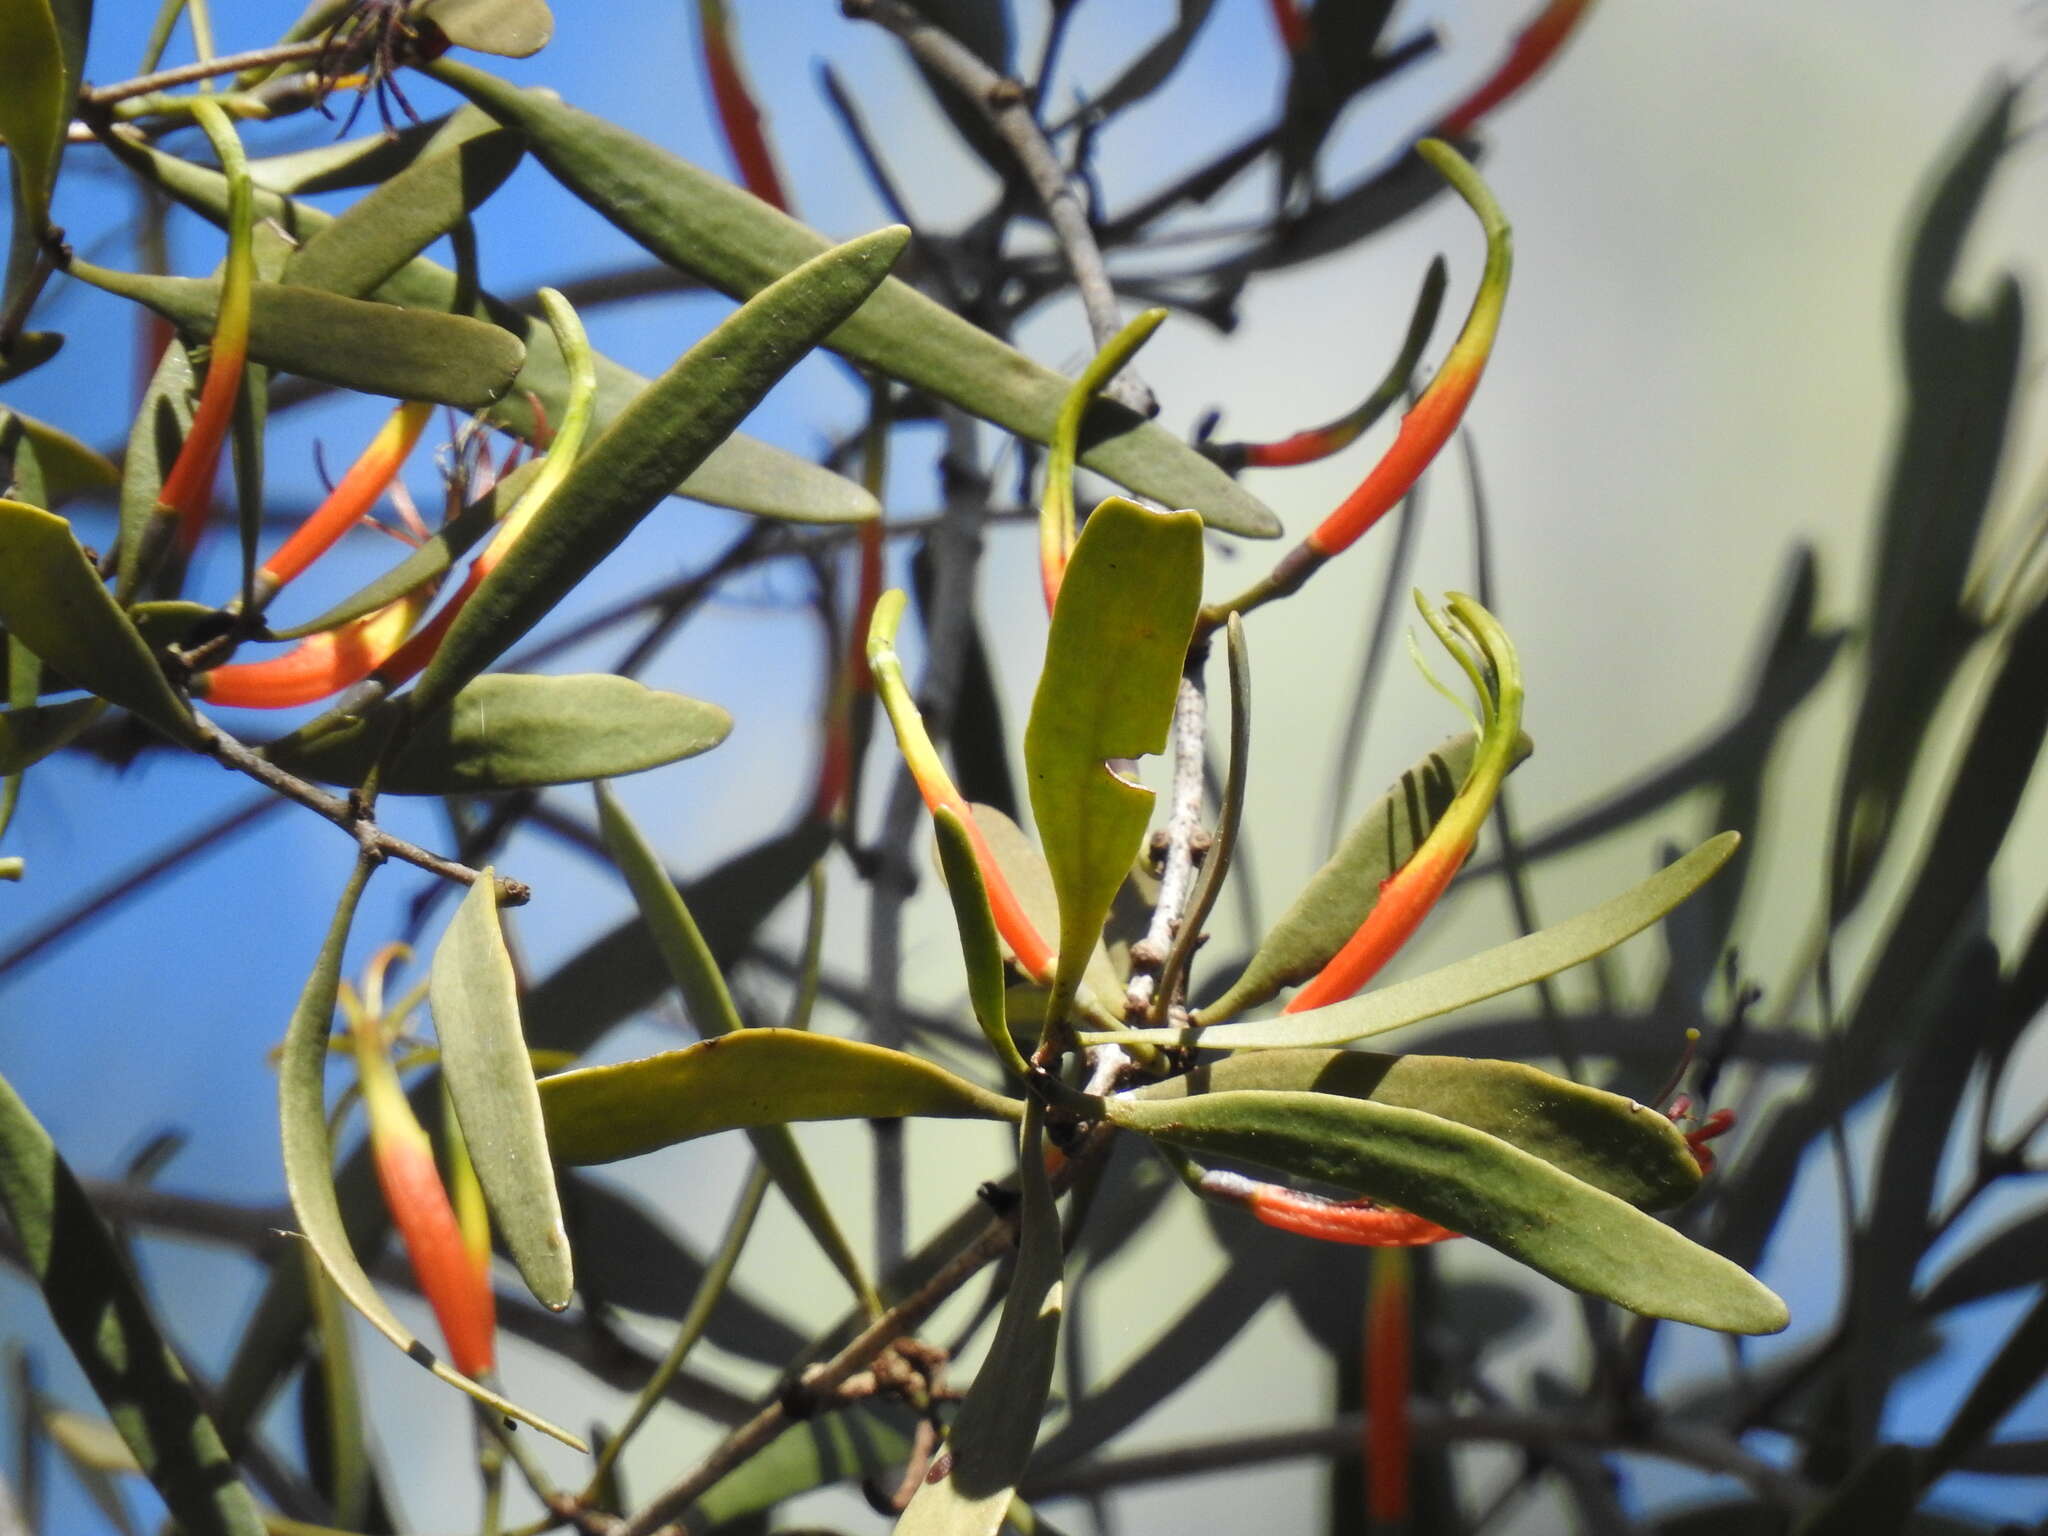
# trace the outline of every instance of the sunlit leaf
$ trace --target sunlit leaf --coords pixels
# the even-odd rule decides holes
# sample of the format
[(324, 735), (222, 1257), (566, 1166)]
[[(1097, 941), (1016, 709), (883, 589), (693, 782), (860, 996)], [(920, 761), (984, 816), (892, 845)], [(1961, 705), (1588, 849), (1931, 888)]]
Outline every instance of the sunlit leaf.
[(1046, 656), (1023, 741), (1030, 798), (1058, 898), (1060, 969), (1056, 990), (1071, 992), (1091, 955), (1112, 902), (1143, 842), (1155, 793), (1121, 776), (1109, 760), (1135, 758), (1165, 749), (1186, 652), (1201, 601), (1202, 524), (1194, 513), (1154, 513), (1112, 496), (1089, 517), (1071, 554), (1052, 616)]
[(1108, 1102), (1112, 1122), (1202, 1155), (1239, 1158), (1382, 1200), (1488, 1244), (1563, 1284), (1647, 1315), (1740, 1333), (1775, 1333), (1788, 1322), (1783, 1302), (1744, 1271), (1628, 1204), (1493, 1136), (1422, 1111), (1319, 1093), (1239, 1090), (1156, 1102), (1115, 1095)]
[(123, 593), (134, 592), (143, 533), (154, 517), (164, 482), (190, 428), (197, 395), (196, 377), (187, 347), (174, 336), (169, 340), (140, 401), (126, 441), (120, 495), (119, 563)]
[(984, 1036), (1005, 1066), (1021, 1081), (1029, 1071), (1009, 1030), (1004, 992), (1003, 952), (972, 841), (963, 821), (951, 807), (941, 805), (932, 812), (945, 881), (963, 951), (970, 1004)]
[(750, 300), (683, 356), (587, 447), (569, 476), (465, 604), (412, 693), (414, 719), (426, 719), (539, 621), (737, 426), (774, 384), (873, 291), (908, 240), (908, 230), (892, 227), (832, 249)]
[(499, 924), (495, 880), (488, 866), (463, 900), (433, 955), (429, 993), (444, 1074), (465, 1141), (497, 1229), (534, 1297), (554, 1311), (566, 1307), (573, 1296), (572, 1265), (539, 1097), (518, 1011), (517, 981)]
[(1340, 1003), (1273, 1019), (1197, 1029), (1132, 1032), (1134, 1040), (1197, 1041), (1205, 1048), (1233, 1049), (1337, 1046), (1458, 1009), (1546, 977), (1602, 954), (1654, 923), (1705, 883), (1732, 855), (1740, 839), (1723, 832), (1617, 898), (1533, 934), (1415, 978), (1385, 986)]
[[(1059, 931), (1058, 899), (1047, 862), (1031, 839), (1008, 815), (990, 805), (972, 804), (969, 809), (996, 863), (1036, 932), (1053, 935)], [(1096, 1000), (1120, 1016), (1125, 1006), (1124, 983), (1101, 942), (1096, 943), (1084, 977)]]
[[(749, 296), (827, 248), (825, 239), (734, 186), (619, 127), (541, 92), (526, 90), (445, 58), (428, 68), (504, 122), (528, 133), (534, 153), (562, 183), (660, 258), (735, 296)], [(1039, 442), (1048, 442), (1070, 381), (1027, 358), (900, 281), (890, 281), (830, 341), (835, 350)], [(1106, 406), (1092, 416), (1118, 425), (1083, 453), (1083, 465), (1168, 505), (1200, 508), (1211, 526), (1248, 536), (1273, 536), (1279, 524), (1268, 509), (1198, 454), (1160, 429)]]
[(1024, 1120), (1019, 1153), (1021, 1192), (1017, 1256), (995, 1336), (949, 1437), (895, 1528), (899, 1536), (996, 1536), (1030, 1458), (1051, 1382), (1064, 1307), (1063, 1264), (1060, 1224), (1044, 1162), (1041, 1107), (1034, 1098)]
[(294, 1010), (278, 1060), (280, 1125), (286, 1186), (297, 1227), (322, 1268), (353, 1307), (392, 1344), (441, 1379), (494, 1410), (527, 1423), (582, 1452), (588, 1449), (580, 1439), (456, 1372), (402, 1324), (376, 1290), (355, 1255), (338, 1201), (326, 1115), (324, 1077), (343, 952), (370, 865), (359, 862), (340, 902), (312, 972)]
[(177, 740), (191, 732), (190, 716), (140, 636), (99, 579), (65, 518), (16, 502), (0, 501), (0, 625), (69, 681), (130, 710)]
[(139, 1465), (159, 1491), (177, 1523), (195, 1536), (257, 1536), (264, 1528), (259, 1513), (172, 1349), (159, 1332), (144, 1298), (130, 1279), (126, 1260), (43, 1127), (5, 1079), (0, 1077), (0, 1205), (58, 1329)]
[(918, 1058), (878, 1046), (795, 1030), (754, 1027), (639, 1060), (580, 1069), (544, 1078), (538, 1084), (553, 1150), (565, 1163), (581, 1164), (613, 1161), (726, 1130), (776, 1126), (814, 1120), (903, 1118), (908, 1116), (1016, 1120), (1022, 1107)]
[(1133, 1099), (1161, 1102), (1203, 1093), (1253, 1089), (1333, 1094), (1430, 1113), (1497, 1137), (1628, 1203), (1651, 1211), (1682, 1202), (1697, 1192), (1701, 1174), (1680, 1132), (1663, 1113), (1622, 1096), (1569, 1081), (1523, 1063), (1444, 1056), (1396, 1055), (1340, 1050), (1281, 1050), (1245, 1053), (1194, 1068), (1192, 1072), (1134, 1092)]
[[(510, 331), (463, 316), (421, 312), (348, 298), (318, 289), (258, 281), (253, 286), (249, 358), (256, 363), (366, 393), (440, 402), (471, 410), (487, 406), (505, 394), (524, 360), (524, 346)], [(191, 335), (211, 335), (220, 288), (219, 280), (117, 272), (78, 261), (70, 267), (73, 275), (148, 306)]]
[(16, 238), (38, 238), (43, 226), (70, 116), (71, 100), (58, 25), (49, 0), (10, 0), (0, 7), (0, 136), (6, 139), (16, 192)]
[[(698, 755), (718, 745), (731, 730), (731, 716), (719, 706), (654, 689), (611, 674), (552, 676), (489, 673), (466, 686), (447, 709), (416, 729), (382, 774), (379, 787), (386, 793), (439, 795), (533, 788), (629, 775)], [(336, 784), (359, 785), (378, 758), (401, 711), (388, 703), (309, 740), (287, 740), (266, 754), (294, 773)]]
[(553, 18), (545, 0), (422, 0), (415, 10), (415, 19), (429, 21), (438, 27), (452, 45), (506, 57), (524, 58), (538, 52), (552, 38)]

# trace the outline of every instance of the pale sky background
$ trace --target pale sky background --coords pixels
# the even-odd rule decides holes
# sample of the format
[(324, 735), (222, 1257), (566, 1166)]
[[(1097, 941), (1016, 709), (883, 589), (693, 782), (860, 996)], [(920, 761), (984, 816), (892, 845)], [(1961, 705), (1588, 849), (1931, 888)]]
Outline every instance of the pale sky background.
[[(2048, 41), (2041, 10), (1997, 0), (1735, 0), (1714, 6), (1607, 0), (1548, 77), (1491, 120), (1486, 174), (1516, 227), (1517, 272), (1498, 351), (1471, 414), (1493, 510), (1501, 613), (1523, 652), (1538, 755), (1514, 780), (1521, 824), (1535, 829), (1712, 728), (1735, 706), (1793, 541), (1820, 545), (1825, 616), (1852, 613), (1864, 586), (1865, 528), (1886, 470), (1899, 393), (1893, 329), (1901, 232), (1929, 167), (1994, 79), (2037, 67)], [(307, 816), (280, 816), (221, 859), (1, 984), (0, 1065), (83, 1170), (105, 1173), (170, 1117), (193, 1134), (165, 1184), (260, 1201), (280, 1193), (266, 1050), (277, 1038), (349, 859), (347, 842)], [(1228, 435), (1276, 435), (1347, 408), (1383, 370), (1429, 257), (1451, 260), (1450, 317), (1463, 314), (1482, 249), (1470, 215), (1446, 198), (1362, 248), (1260, 282), (1230, 338), (1175, 319), (1142, 358), (1172, 427), (1221, 405)], [(733, 706), (741, 724), (717, 754), (621, 786), (677, 869), (703, 869), (786, 819), (809, 780), (817, 641), (784, 574), (748, 580), (666, 656), (657, 680)], [(838, 62), (925, 217), (944, 227), (979, 208), (981, 170), (954, 154), (888, 41), (819, 0), (735, 4), (740, 39), (802, 214), (839, 236), (883, 222), (814, 85), (815, 59)], [(1328, 757), (1375, 597), (1385, 533), (1251, 629), (1259, 727), (1248, 821), (1269, 916), (1320, 858)], [(7, 850), (28, 856), (31, 881), (0, 893), (0, 948), (72, 897), (244, 796), (241, 784), (199, 763), (141, 766), (117, 784), (89, 769), (37, 774)], [(515, 73), (723, 169), (683, 6), (563, 7), (558, 41)], [(1101, 142), (1101, 183), (1115, 209), (1269, 110), (1282, 79), (1263, 0), (1222, 0), (1182, 79)], [(1778, 905), (1747, 925), (1750, 969), (1774, 977), (1811, 910), (1850, 672), (1844, 668), (1798, 735), (1792, 773), (1780, 772), (1759, 857)], [(1489, 69), (1534, 4), (1404, 4), (1393, 34), (1435, 22), (1446, 49), (1345, 119), (1326, 160), (1332, 184), (1367, 169)], [(1328, 1389), (1284, 1309), (1270, 1309), (1209, 1375), (1125, 1437), (1120, 1449), (1315, 1419)], [(480, 219), (487, 282), (503, 290), (613, 265), (633, 248), (528, 165)], [(471, 1488), (409, 1476), (467, 1454), (463, 1413), (366, 1336), (388, 1415), (377, 1427), (417, 1530), (448, 1531), (474, 1519)], [(1324, 1470), (1299, 1463), (1127, 1499), (1125, 1531), (1313, 1529)], [(1177, 1210), (1165, 1235), (1098, 1286), (1099, 1366), (1173, 1316), (1214, 1264), (1192, 1210)], [(531, 841), (505, 863), (540, 891), (520, 929), (541, 968), (626, 910), (618, 883)], [(1969, 259), (1969, 293), (2011, 267), (2040, 295), (2048, 169), (2035, 141), (2008, 157)], [(145, 1259), (183, 1343), (215, 1364), (254, 1277), (219, 1254), (151, 1245)], [(1659, 841), (1709, 833), (1691, 806), (1539, 873), (1539, 907), (1559, 918), (1642, 877)], [(106, 381), (87, 334), (5, 398), (98, 441), (119, 429), (128, 373)], [(996, 649), (1019, 729), (1043, 632), (1026, 529), (992, 538), (982, 588), (991, 613), (1016, 616)], [(1361, 794), (1371, 794), (1457, 722), (1397, 655), (1367, 740)], [(993, 1132), (919, 1129), (911, 1138), (915, 1220), (940, 1221), (1006, 1156)], [(820, 361), (779, 389), (748, 430), (806, 453), (855, 420), (862, 402), (841, 371)], [(702, 1242), (720, 1225), (743, 1147), (714, 1142), (655, 1158), (641, 1181)], [(1061, 91), (1097, 84), (1172, 18), (1170, 0), (1092, 0), (1079, 11)], [(836, 1282), (774, 1201), (743, 1274), (807, 1322), (837, 1309)], [(654, 372), (726, 309), (722, 300), (629, 305), (591, 318), (598, 346)], [(671, 503), (601, 580), (623, 592), (684, 566), (731, 535), (734, 517)], [(1436, 473), (1415, 576), (1431, 592), (1471, 583), (1464, 478)], [(1372, 444), (1315, 467), (1251, 479), (1298, 536), (1357, 480), (1390, 426)], [(270, 450), (277, 483), (306, 485), (314, 435), (343, 463), (379, 412), (302, 412), (278, 426)], [(1402, 964), (1417, 970), (1509, 936), (1505, 904), (1485, 894), (1436, 920)], [(909, 941), (919, 996), (953, 1007), (959, 985), (942, 907), (927, 891)], [(627, 1459), (632, 1487), (657, 1487), (712, 1436), (678, 1415)], [(26, 1286), (0, 1276), (0, 1308), (67, 1396), (80, 1390)], [(609, 1395), (542, 1375), (513, 1348), (506, 1375), (571, 1423), (619, 1411)], [(866, 1235), (864, 1134), (806, 1129), (816, 1162), (845, 1178), (856, 1242)], [(120, 75), (152, 4), (102, 3), (93, 78)], [(1034, 319), (1024, 344), (1056, 367), (1079, 364), (1086, 331), (1065, 304)], [(1998, 502), (2014, 514), (2048, 430), (2031, 389), (2016, 412), (2025, 444)], [(78, 158), (60, 195), (60, 219), (85, 232), (113, 218)], [(223, 48), (262, 42), (286, 7), (216, 4)], [(396, 922), (413, 883), (385, 878), (373, 892), (350, 963)], [(110, 301), (58, 288), (47, 323), (69, 330), (114, 315)], [(1773, 1252), (1767, 1273), (1795, 1302), (1824, 1295), (1803, 1255)], [(843, 878), (832, 951), (855, 974), (865, 935)], [(934, 492), (906, 443), (890, 510), (927, 509)], [(1995, 921), (2006, 936), (2032, 917), (2038, 877), (2022, 869)], [(1813, 1188), (1788, 1224), (1825, 1256), (1827, 1193)], [(174, 259), (188, 272), (217, 260), (218, 236), (181, 224)], [(214, 883), (237, 866), (269, 881), (247, 916)], [(673, 1043), (673, 1025), (657, 1019), (606, 1044), (618, 1056)], [(1211, 591), (1232, 589), (1279, 551), (1244, 546)], [(2048, 826), (2038, 798), (2008, 847), (2040, 854)], [(1698, 1495), (1700, 1484), (1657, 1472), (1640, 1485), (1653, 1502)], [(1018, 5), (1022, 58), (1035, 58), (1041, 7)], [(791, 1508), (788, 1523), (839, 1518), (844, 1498)], [(2035, 1483), (2011, 1517), (2040, 1519), (2048, 1494)], [(89, 1530), (91, 1515), (67, 1493), (53, 1511)], [(1989, 1348), (2011, 1309), (1975, 1314)]]

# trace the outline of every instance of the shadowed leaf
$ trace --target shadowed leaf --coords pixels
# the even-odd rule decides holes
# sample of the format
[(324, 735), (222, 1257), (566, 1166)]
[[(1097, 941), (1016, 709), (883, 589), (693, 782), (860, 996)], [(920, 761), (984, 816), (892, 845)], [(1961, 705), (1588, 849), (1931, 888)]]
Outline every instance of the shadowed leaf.
[(98, 717), (106, 705), (96, 698), (0, 711), (0, 776), (17, 774), (69, 743)]
[(16, 336), (11, 346), (4, 355), (0, 355), (0, 383), (5, 383), (30, 372), (48, 362), (62, 349), (65, 337), (60, 333), (37, 331), (24, 331)]
[(713, 1485), (683, 1513), (678, 1525), (690, 1531), (721, 1531), (740, 1520), (817, 1489), (884, 1473), (901, 1466), (911, 1451), (908, 1410), (875, 1406), (871, 1401), (791, 1425), (759, 1452)]
[(121, 591), (133, 591), (135, 565), (140, 559), (141, 536), (155, 514), (163, 484), (189, 430), (198, 391), (190, 355), (183, 342), (173, 336), (166, 346), (140, 402), (126, 441), (119, 501), (120, 523), (118, 548)]
[(2019, 1288), (2035, 1286), (2048, 1278), (2048, 1210), (2039, 1210), (2014, 1220), (1981, 1240), (1976, 1246), (1949, 1265), (1926, 1289), (1920, 1300), (1923, 1308), (1939, 1312)]
[(13, 460), (17, 480), (21, 479), (24, 458), (32, 459), (41, 484), (40, 496), (25, 499), (55, 511), (69, 498), (86, 492), (110, 490), (120, 484), (120, 471), (110, 460), (67, 433), (31, 417), (0, 407), (0, 467)]

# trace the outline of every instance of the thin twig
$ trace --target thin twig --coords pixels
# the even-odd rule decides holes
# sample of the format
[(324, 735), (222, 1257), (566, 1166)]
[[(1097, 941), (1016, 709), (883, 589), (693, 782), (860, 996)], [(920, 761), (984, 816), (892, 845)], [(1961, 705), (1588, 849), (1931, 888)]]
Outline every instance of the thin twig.
[[(1131, 950), (1132, 972), (1127, 989), (1127, 1008), (1134, 1018), (1153, 1012), (1154, 991), (1192, 889), (1197, 868), (1197, 840), (1201, 836), (1206, 764), (1207, 696), (1202, 673), (1206, 655), (1192, 656), (1180, 682), (1174, 709), (1171, 740), (1174, 764), (1159, 893), (1146, 934)], [(1163, 1006), (1171, 1007), (1172, 998), (1164, 998)]]
[[(242, 773), (280, 795), (315, 811), (352, 835), (364, 850), (378, 857), (395, 857), (448, 880), (472, 886), (482, 877), (479, 871), (435, 854), (383, 829), (353, 801), (328, 793), (278, 767), (202, 716), (193, 716), (203, 750), (225, 765)], [(496, 876), (499, 906), (512, 908), (527, 903), (532, 890), (522, 882)]]
[[(849, 17), (871, 19), (899, 37), (919, 61), (950, 82), (982, 109), (992, 127), (1011, 149), (1044, 209), (1079, 294), (1096, 350), (1106, 346), (1123, 327), (1114, 291), (1087, 211), (1034, 115), (1026, 87), (998, 73), (957, 40), (899, 0), (842, 0), (842, 11)], [(1155, 415), (1158, 404), (1148, 389), (1127, 368), (1105, 393), (1143, 416)]]
[(319, 58), (329, 47), (323, 38), (221, 56), (136, 77), (106, 87), (88, 87), (80, 92), (81, 105), (102, 108), (127, 99), (246, 70), (273, 68), (278, 65)]

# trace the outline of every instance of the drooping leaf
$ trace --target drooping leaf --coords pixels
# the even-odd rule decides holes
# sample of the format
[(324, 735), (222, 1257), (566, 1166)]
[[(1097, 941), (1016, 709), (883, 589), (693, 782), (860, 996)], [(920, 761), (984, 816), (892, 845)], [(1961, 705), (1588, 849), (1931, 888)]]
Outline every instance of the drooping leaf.
[(1185, 656), (1201, 601), (1202, 524), (1194, 513), (1156, 513), (1114, 496), (1090, 515), (1072, 552), (1053, 612), (1046, 654), (1023, 744), (1030, 798), (1058, 898), (1060, 967), (1055, 990), (1071, 995), (1098, 940), (1108, 910), (1143, 841), (1155, 794), (1123, 777), (1109, 762), (1163, 751), (1167, 742)]
[(453, 1370), (400, 1322), (375, 1288), (354, 1254), (337, 1195), (326, 1117), (324, 1075), (343, 952), (370, 866), (360, 860), (342, 897), (313, 970), (295, 1008), (279, 1057), (279, 1119), (287, 1190), (297, 1226), (320, 1265), (352, 1306), (395, 1346), (439, 1378), (496, 1411), (520, 1420), (582, 1452), (588, 1449), (580, 1439)]
[(352, 296), (371, 293), (488, 199), (515, 169), (525, 150), (518, 134), (500, 129), (467, 139), (442, 152), (423, 156), (370, 192), (330, 224), (308, 238), (285, 266), (285, 282)]
[(1032, 1099), (1020, 1135), (1019, 1172), (1021, 1191), (1017, 1257), (994, 1339), (949, 1438), (895, 1528), (898, 1536), (997, 1536), (1031, 1455), (1051, 1381), (1064, 1307), (1063, 1264), (1060, 1224), (1044, 1161), (1041, 1105)]
[(1617, 898), (1539, 932), (1406, 981), (1391, 984), (1340, 1003), (1273, 1019), (1199, 1029), (1132, 1032), (1135, 1041), (1197, 1042), (1205, 1048), (1254, 1049), (1337, 1046), (1458, 1009), (1557, 973), (1601, 954), (1648, 927), (1698, 889), (1732, 856), (1739, 838), (1723, 832)]
[(112, 489), (120, 483), (120, 471), (110, 460), (71, 435), (34, 418), (0, 407), (0, 466), (12, 459), (18, 480), (24, 457), (32, 459), (41, 482), (41, 495), (29, 499), (49, 510), (58, 510), (63, 502), (78, 494)]
[(749, 1028), (655, 1056), (549, 1076), (538, 1084), (552, 1146), (560, 1159), (573, 1165), (614, 1161), (721, 1131), (782, 1126), (800, 1121), (917, 1116), (1017, 1120), (1020, 1106), (909, 1054), (859, 1042), (780, 1028)]
[(119, 1248), (45, 1130), (5, 1079), (0, 1077), (0, 1203), (57, 1327), (140, 1467), (148, 1475), (181, 1528), (198, 1536), (257, 1536), (264, 1528), (259, 1512), (175, 1355), (131, 1279)]
[(38, 240), (46, 218), (70, 114), (72, 98), (57, 21), (49, 0), (11, 0), (0, 8), (0, 136), (6, 139), (16, 193), (14, 221), (15, 239)]
[[(653, 1004), (673, 981), (646, 924), (636, 915), (592, 941), (539, 982), (524, 1000), (530, 1044), (580, 1054), (616, 1023)], [(729, 965), (745, 952), (761, 922), (795, 889), (831, 842), (831, 830), (822, 822), (807, 820), (748, 849), (683, 886), (681, 895), (699, 920), (706, 948), (720, 966)]]
[(516, 975), (499, 925), (494, 874), (487, 866), (458, 908), (433, 956), (429, 993), (444, 1074), (467, 1148), (498, 1230), (535, 1299), (552, 1310), (565, 1309), (573, 1295), (573, 1270), (538, 1092), (519, 1016)]
[[(710, 1045), (753, 1033), (744, 1026), (716, 958), (681, 895), (671, 883), (655, 855), (604, 784), (597, 785), (597, 801), (604, 846), (626, 880), (648, 930), (696, 1028)], [(857, 1297), (872, 1314), (881, 1310), (879, 1301), (787, 1125), (770, 1121), (750, 1128), (750, 1138), (761, 1163)]]
[[(445, 58), (430, 66), (431, 72), (506, 123), (528, 133), (534, 153), (563, 184), (657, 256), (735, 296), (749, 296), (827, 248), (825, 239), (719, 178), (626, 131), (546, 94), (520, 88)], [(829, 342), (835, 350), (1041, 443), (1048, 442), (1069, 383), (899, 281), (890, 281)], [(1267, 508), (1194, 451), (1161, 430), (1107, 407), (1090, 416), (1113, 424), (1082, 456), (1082, 464), (1166, 505), (1200, 508), (1211, 527), (1251, 537), (1273, 536), (1280, 525)]]
[(1407, 861), (1443, 813), (1471, 768), (1478, 738), (1469, 731), (1451, 739), (1414, 766), (1356, 822), (1337, 849), (1262, 940), (1250, 963), (1222, 996), (1202, 1009), (1204, 1018), (1228, 1019), (1275, 996), (1281, 989), (1314, 976), (1348, 940), (1377, 901), (1380, 886)]
[(106, 706), (97, 698), (0, 711), (0, 776), (15, 775), (70, 743), (97, 718)]
[(521, 58), (537, 53), (552, 37), (553, 19), (546, 0), (424, 0), (416, 9), (416, 19), (429, 21), (438, 27), (452, 45), (499, 56)]
[(100, 580), (64, 518), (18, 502), (0, 501), (0, 625), (69, 681), (126, 708), (178, 741), (191, 733), (190, 716), (144, 642)]
[[(763, 516), (822, 522), (861, 520), (878, 515), (876, 500), (858, 484), (798, 456), (737, 433), (730, 436), (674, 490), (679, 494)], [(550, 422), (562, 420), (569, 394), (569, 371), (549, 325), (539, 317), (525, 314), (485, 293), (467, 299), (454, 271), (417, 256), (372, 295), (351, 295), (429, 312), (446, 313), (467, 302), (474, 317), (507, 329), (527, 347), (526, 359), (512, 388), (487, 410), (489, 420), (530, 440), (538, 429), (529, 394), (538, 399)], [(226, 187), (220, 174), (150, 147), (119, 141), (114, 150), (141, 179), (218, 225), (226, 218)], [(649, 383), (644, 377), (600, 355), (593, 431), (602, 431)], [(306, 203), (258, 190), (254, 211), (308, 241), (333, 222), (333, 216)]]
[(128, 436), (122, 466), (118, 560), (121, 592), (133, 596), (136, 591), (143, 533), (155, 515), (163, 484), (190, 428), (197, 395), (196, 377), (188, 350), (175, 335), (166, 346), (140, 402)]
[(909, 237), (899, 225), (836, 247), (761, 292), (683, 356), (588, 446), (567, 479), (463, 607), (412, 693), (414, 719), (427, 719), (536, 623), (634, 528), (680, 479), (701, 463), (784, 374), (875, 290)]
[[(510, 331), (463, 316), (402, 310), (396, 306), (353, 299), (313, 288), (259, 281), (253, 284), (249, 358), (256, 363), (367, 393), (439, 402), (467, 409), (484, 408), (505, 394), (524, 360), (524, 345)], [(192, 335), (211, 335), (220, 291), (219, 280), (125, 273), (75, 260), (69, 271), (94, 285), (144, 304)]]
[(1497, 1138), (1422, 1111), (1326, 1094), (1249, 1090), (1154, 1102), (1118, 1095), (1107, 1101), (1111, 1122), (1197, 1153), (1240, 1158), (1387, 1202), (1486, 1243), (1573, 1288), (1648, 1315), (1739, 1333), (1776, 1333), (1789, 1320), (1782, 1301), (1748, 1274), (1634, 1207)]
[(1501, 1139), (1630, 1204), (1652, 1211), (1680, 1203), (1696, 1193), (1702, 1176), (1680, 1132), (1664, 1114), (1619, 1095), (1581, 1085), (1519, 1062), (1334, 1050), (1276, 1050), (1236, 1055), (1134, 1092), (1133, 1099), (1163, 1102), (1205, 1093), (1252, 1089), (1332, 1094), (1431, 1113)]
[[(383, 792), (412, 795), (484, 793), (620, 777), (696, 756), (718, 745), (731, 730), (731, 715), (714, 704), (652, 689), (626, 678), (608, 674), (553, 676), (488, 673), (463, 688), (449, 707), (413, 732), (379, 779)], [(399, 720), (401, 708), (388, 703), (311, 740), (289, 739), (266, 754), (291, 772), (339, 785), (361, 785)]]

